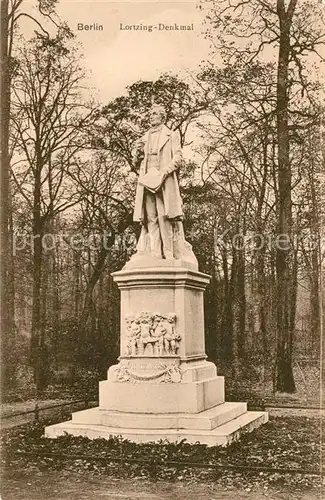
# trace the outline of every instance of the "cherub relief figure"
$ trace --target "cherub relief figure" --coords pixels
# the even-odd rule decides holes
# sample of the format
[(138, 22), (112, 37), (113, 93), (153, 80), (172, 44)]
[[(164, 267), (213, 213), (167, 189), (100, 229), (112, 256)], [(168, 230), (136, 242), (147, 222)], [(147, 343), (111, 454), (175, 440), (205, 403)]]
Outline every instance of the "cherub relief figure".
[(133, 317), (135, 316), (131, 315), (126, 317), (127, 332), (128, 340), (127, 348), (128, 350), (128, 354), (131, 355), (135, 356), (137, 353), (139, 337), (140, 337), (141, 329), (139, 320)]
[(170, 352), (172, 354), (177, 354), (178, 348), (179, 347), (178, 343), (180, 339), (180, 336), (176, 334), (175, 330), (175, 326), (176, 316), (174, 313), (169, 313), (166, 317), (163, 322), (163, 326), (165, 331), (164, 340), (164, 348), (166, 352)]
[(176, 332), (176, 317), (175, 313), (170, 313), (164, 314), (156, 313), (142, 312), (137, 315), (130, 315), (125, 318), (127, 341), (127, 355), (132, 356), (160, 356), (177, 355), (181, 338)]
[(166, 331), (163, 324), (163, 316), (159, 315), (155, 315), (155, 318), (152, 331), (152, 336), (156, 339), (156, 343), (154, 347), (154, 353), (159, 355), (163, 355), (164, 345), (164, 335)]
[(140, 350), (141, 353), (143, 354), (146, 349), (146, 354), (153, 354), (153, 342), (155, 342), (151, 335), (152, 317), (148, 315), (143, 315), (140, 320), (141, 324)]

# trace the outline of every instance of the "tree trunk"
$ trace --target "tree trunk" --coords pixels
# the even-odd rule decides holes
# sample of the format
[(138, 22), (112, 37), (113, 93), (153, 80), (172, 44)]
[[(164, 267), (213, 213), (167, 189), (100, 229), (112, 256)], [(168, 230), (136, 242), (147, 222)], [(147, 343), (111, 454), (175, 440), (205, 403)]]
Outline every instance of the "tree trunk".
[[(267, 318), (267, 314), (270, 298), (267, 293), (267, 280), (265, 267), (266, 247), (265, 241), (260, 239), (257, 244), (255, 263), (256, 267), (256, 296), (257, 300), (258, 332), (257, 345), (261, 348), (264, 368), (269, 364), (269, 346)], [(263, 221), (263, 209), (265, 200), (267, 181), (269, 174), (269, 159), (268, 152), (270, 128), (267, 121), (264, 128), (263, 147), (263, 174), (260, 191), (258, 195), (258, 200), (256, 216), (256, 235), (265, 235), (266, 221)], [(270, 152), (274, 153), (273, 147)], [(272, 159), (274, 163), (274, 154)], [(274, 137), (273, 132), (271, 137)]]
[(280, 26), (280, 33), (277, 78), (277, 110), (278, 168), (278, 187), (279, 191), (278, 202), (278, 237), (283, 239), (277, 241), (276, 269), (277, 273), (277, 340), (275, 370), (275, 390), (282, 392), (287, 392), (291, 393), (295, 391), (295, 386), (292, 368), (292, 323), (290, 319), (291, 312), (292, 274), (292, 211), (291, 188), (291, 171), (289, 149), (290, 148), (288, 122), (288, 106), (289, 100), (288, 93), (289, 89), (288, 76), (290, 48), (290, 31), (293, 14), (297, 0), (291, 0), (286, 12), (284, 0), (277, 0), (277, 9)]
[(73, 300), (74, 298), (73, 309), (75, 318), (78, 319), (80, 310), (81, 298), (82, 291), (81, 290), (81, 266), (80, 261), (81, 257), (80, 252), (74, 250), (73, 257), (73, 278), (74, 282), (73, 293)]
[(59, 291), (60, 287), (60, 276), (59, 253), (55, 247), (52, 252), (52, 311), (52, 323), (55, 329), (57, 329), (59, 325), (61, 314), (60, 299), (60, 295)]
[(1, 151), (0, 198), (0, 227), (1, 235), (0, 239), (1, 251), (0, 265), (1, 299), (1, 332), (2, 374), (1, 379), (4, 396), (6, 389), (15, 386), (15, 371), (16, 365), (13, 363), (10, 355), (15, 341), (14, 322), (14, 287), (12, 244), (12, 235), (9, 228), (11, 215), (10, 182), (9, 134), (10, 118), (10, 87), (11, 83), (8, 47), (8, 40), (9, 36), (8, 29), (9, 22), (8, 18), (9, 4), (8, 0), (1, 0), (1, 30), (0, 41), (1, 45), (0, 50), (1, 57), (0, 88), (1, 110), (0, 108), (1, 124), (0, 129), (1, 143), (0, 147)]
[(231, 280), (232, 284), (232, 356), (232, 369), (234, 378), (238, 378), (240, 371), (240, 361), (244, 359), (245, 351), (245, 331), (246, 309), (245, 282), (245, 263), (244, 250), (233, 248), (233, 253), (232, 276)]
[(244, 248), (241, 250), (239, 250), (238, 263), (237, 279), (236, 288), (236, 294), (238, 298), (239, 308), (239, 327), (238, 336), (239, 346), (238, 351), (240, 359), (244, 359), (246, 352), (246, 298), (245, 287), (246, 283), (245, 276), (245, 252)]
[[(315, 165), (314, 153), (311, 153), (310, 158), (310, 171), (309, 180), (311, 199), (311, 234), (312, 238), (311, 261), (311, 268), (309, 276), (311, 289), (310, 294), (311, 324), (311, 353), (313, 356), (314, 352), (315, 346), (319, 346), (320, 340), (321, 321), (320, 292), (320, 274), (321, 268), (320, 264), (321, 256), (320, 241), (321, 243), (320, 230), (320, 223), (319, 208), (320, 200), (315, 178), (317, 171)], [(314, 150), (314, 145), (313, 138), (310, 133), (309, 138), (309, 150), (313, 152)]]
[[(265, 264), (265, 246), (256, 252), (256, 296), (258, 307), (257, 311), (258, 317), (258, 332), (259, 338), (256, 340), (261, 347), (263, 352), (264, 366), (268, 365), (269, 357), (269, 341), (267, 333), (268, 328), (267, 323), (267, 304), (269, 299), (267, 289), (266, 283)], [(258, 234), (262, 234), (261, 232)]]
[(311, 262), (312, 266), (311, 275), (310, 305), (311, 311), (311, 350), (310, 354), (315, 356), (315, 347), (320, 345), (320, 328), (321, 322), (320, 293), (319, 278), (320, 274), (319, 255), (318, 249), (313, 249), (312, 252)]
[[(89, 279), (84, 301), (83, 308), (79, 323), (81, 328), (85, 326), (91, 312), (94, 316), (95, 311), (93, 299), (93, 294), (95, 286), (98, 281), (105, 266), (106, 258), (108, 254), (110, 246), (114, 245), (115, 237), (115, 233), (111, 226), (110, 228), (112, 236), (113, 235), (110, 241), (110, 245), (106, 246), (108, 242), (103, 246), (100, 251), (93, 271)], [(122, 234), (132, 223), (132, 212), (119, 222), (118, 227), (117, 233)]]
[(205, 329), (206, 330), (205, 341), (206, 352), (209, 358), (215, 362), (219, 359), (222, 354), (220, 350), (221, 343), (220, 334), (218, 327), (218, 307), (217, 284), (215, 264), (212, 261), (211, 270), (211, 280), (205, 296)]
[(43, 231), (41, 213), (41, 168), (37, 165), (35, 174), (34, 195), (33, 218), (33, 293), (32, 316), (31, 349), (31, 360), (34, 371), (34, 379), (36, 386), (37, 393), (40, 394), (44, 388), (45, 384), (46, 357), (43, 328), (41, 314), (42, 269), (43, 255), (42, 243)]
[(93, 293), (96, 283), (97, 283), (104, 268), (106, 259), (108, 253), (108, 249), (104, 247), (100, 251), (92, 274), (89, 280), (86, 292), (83, 306), (83, 310), (80, 319), (80, 326), (83, 328), (86, 324), (90, 314), (93, 309)]
[(232, 329), (233, 324), (232, 317), (232, 289), (231, 280), (229, 279), (228, 262), (228, 255), (226, 249), (221, 249), (224, 280), (223, 294), (224, 298), (223, 303), (224, 304), (222, 313), (221, 328), (221, 338), (222, 356), (221, 361), (225, 366), (232, 361), (233, 347), (233, 342), (232, 338), (233, 334)]

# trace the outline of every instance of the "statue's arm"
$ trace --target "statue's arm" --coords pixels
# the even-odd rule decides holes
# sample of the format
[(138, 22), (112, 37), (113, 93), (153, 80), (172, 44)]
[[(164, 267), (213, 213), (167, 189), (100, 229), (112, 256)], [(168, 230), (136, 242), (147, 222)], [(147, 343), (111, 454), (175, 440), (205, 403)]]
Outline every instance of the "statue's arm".
[(171, 136), (172, 146), (172, 159), (168, 166), (164, 169), (164, 173), (167, 175), (175, 171), (181, 166), (183, 162), (183, 158), (181, 146), (180, 139), (178, 132), (173, 131)]
[(142, 161), (145, 155), (144, 150), (145, 145), (145, 141), (144, 136), (143, 136), (135, 142), (135, 144), (132, 150), (132, 161), (136, 168), (139, 168)]

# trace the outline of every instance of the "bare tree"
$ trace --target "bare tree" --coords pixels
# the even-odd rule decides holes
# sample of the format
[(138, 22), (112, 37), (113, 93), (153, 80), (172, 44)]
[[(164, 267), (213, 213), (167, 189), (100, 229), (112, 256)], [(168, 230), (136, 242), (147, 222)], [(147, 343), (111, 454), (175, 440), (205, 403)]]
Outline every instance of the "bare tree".
[(32, 216), (33, 250), (33, 304), (31, 350), (35, 373), (35, 378), (38, 390), (42, 390), (44, 385), (44, 372), (46, 365), (43, 352), (45, 348), (44, 329), (41, 319), (41, 301), (42, 279), (43, 247), (45, 231), (51, 228), (51, 222), (56, 215), (74, 206), (80, 200), (67, 182), (67, 173), (78, 155), (89, 146), (85, 132), (95, 119), (94, 107), (89, 103), (85, 103), (82, 98), (84, 75), (73, 47), (68, 47), (65, 33), (59, 33), (55, 39), (39, 36), (19, 50), (17, 57), (18, 63), (14, 79), (12, 110), (12, 127), (17, 143), (16, 151), (17, 155), (12, 174), (20, 196), (25, 200)]
[(91, 271), (87, 280), (83, 305), (79, 320), (80, 327), (84, 328), (92, 311), (95, 312), (94, 295), (94, 290), (103, 272), (108, 254), (115, 241), (115, 235), (123, 235), (124, 231), (132, 224), (132, 203), (134, 187), (128, 171), (116, 154), (112, 154), (108, 151), (101, 151), (94, 154), (85, 168), (76, 163), (69, 175), (74, 182), (80, 199), (80, 205), (79, 230), (88, 236), (97, 238), (96, 251), (91, 252), (88, 256), (89, 263)]
[[(314, 112), (306, 112), (306, 102), (313, 107), (317, 98), (317, 83), (311, 80), (308, 73), (308, 55), (312, 53), (319, 60), (323, 59), (319, 50), (325, 40), (323, 25), (323, 10), (318, 1), (308, 2), (300, 0), (269, 2), (263, 0), (241, 1), (222, 0), (214, 3), (209, 12), (209, 23), (208, 30), (215, 50), (220, 51), (229, 72), (235, 74), (242, 71), (247, 66), (268, 60), (270, 73), (274, 80), (274, 85), (268, 101), (272, 106), (271, 113), (276, 115), (276, 159), (275, 168), (276, 178), (277, 247), (276, 256), (277, 284), (277, 345), (274, 383), (276, 390), (284, 392), (293, 392), (295, 388), (292, 369), (292, 356), (296, 293), (296, 252), (292, 243), (292, 213), (293, 167), (291, 150), (294, 139), (294, 130), (310, 126), (315, 120)], [(277, 59), (276, 65), (272, 64), (272, 57)], [(246, 102), (251, 101), (251, 96), (247, 96)], [(266, 55), (266, 46), (270, 54)]]
[[(1, 72), (0, 79), (1, 101), (1, 169), (0, 173), (1, 199), (0, 219), (1, 243), (1, 265), (0, 272), (2, 286), (1, 301), (1, 322), (3, 363), (2, 361), (3, 372), (2, 381), (4, 385), (13, 382), (14, 376), (14, 364), (8, 362), (8, 354), (11, 349), (11, 345), (15, 342), (14, 325), (14, 267), (12, 253), (11, 195), (10, 184), (10, 164), (9, 137), (11, 98), (10, 90), (12, 81), (12, 72), (13, 68), (12, 53), (14, 45), (15, 34), (19, 21), (23, 18), (28, 19), (43, 33), (48, 34), (39, 20), (31, 14), (24, 11), (24, 0), (3, 0), (1, 4), (1, 27), (0, 46)], [(37, 0), (37, 7), (42, 19), (48, 19), (54, 26), (59, 27), (55, 14), (55, 8), (56, 0)], [(66, 25), (64, 29), (68, 30)]]

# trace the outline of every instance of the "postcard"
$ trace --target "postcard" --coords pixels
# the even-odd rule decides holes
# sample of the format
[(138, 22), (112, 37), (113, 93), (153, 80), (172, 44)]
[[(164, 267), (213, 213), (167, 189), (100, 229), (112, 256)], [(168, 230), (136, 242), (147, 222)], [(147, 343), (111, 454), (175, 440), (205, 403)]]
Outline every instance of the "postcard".
[(173, 499), (262, 498), (321, 498), (323, 453), (321, 429), (324, 413), (322, 364), (323, 296), (324, 86), (324, 0), (1, 0), (1, 358), (2, 494), (4, 499), (121, 498)]

